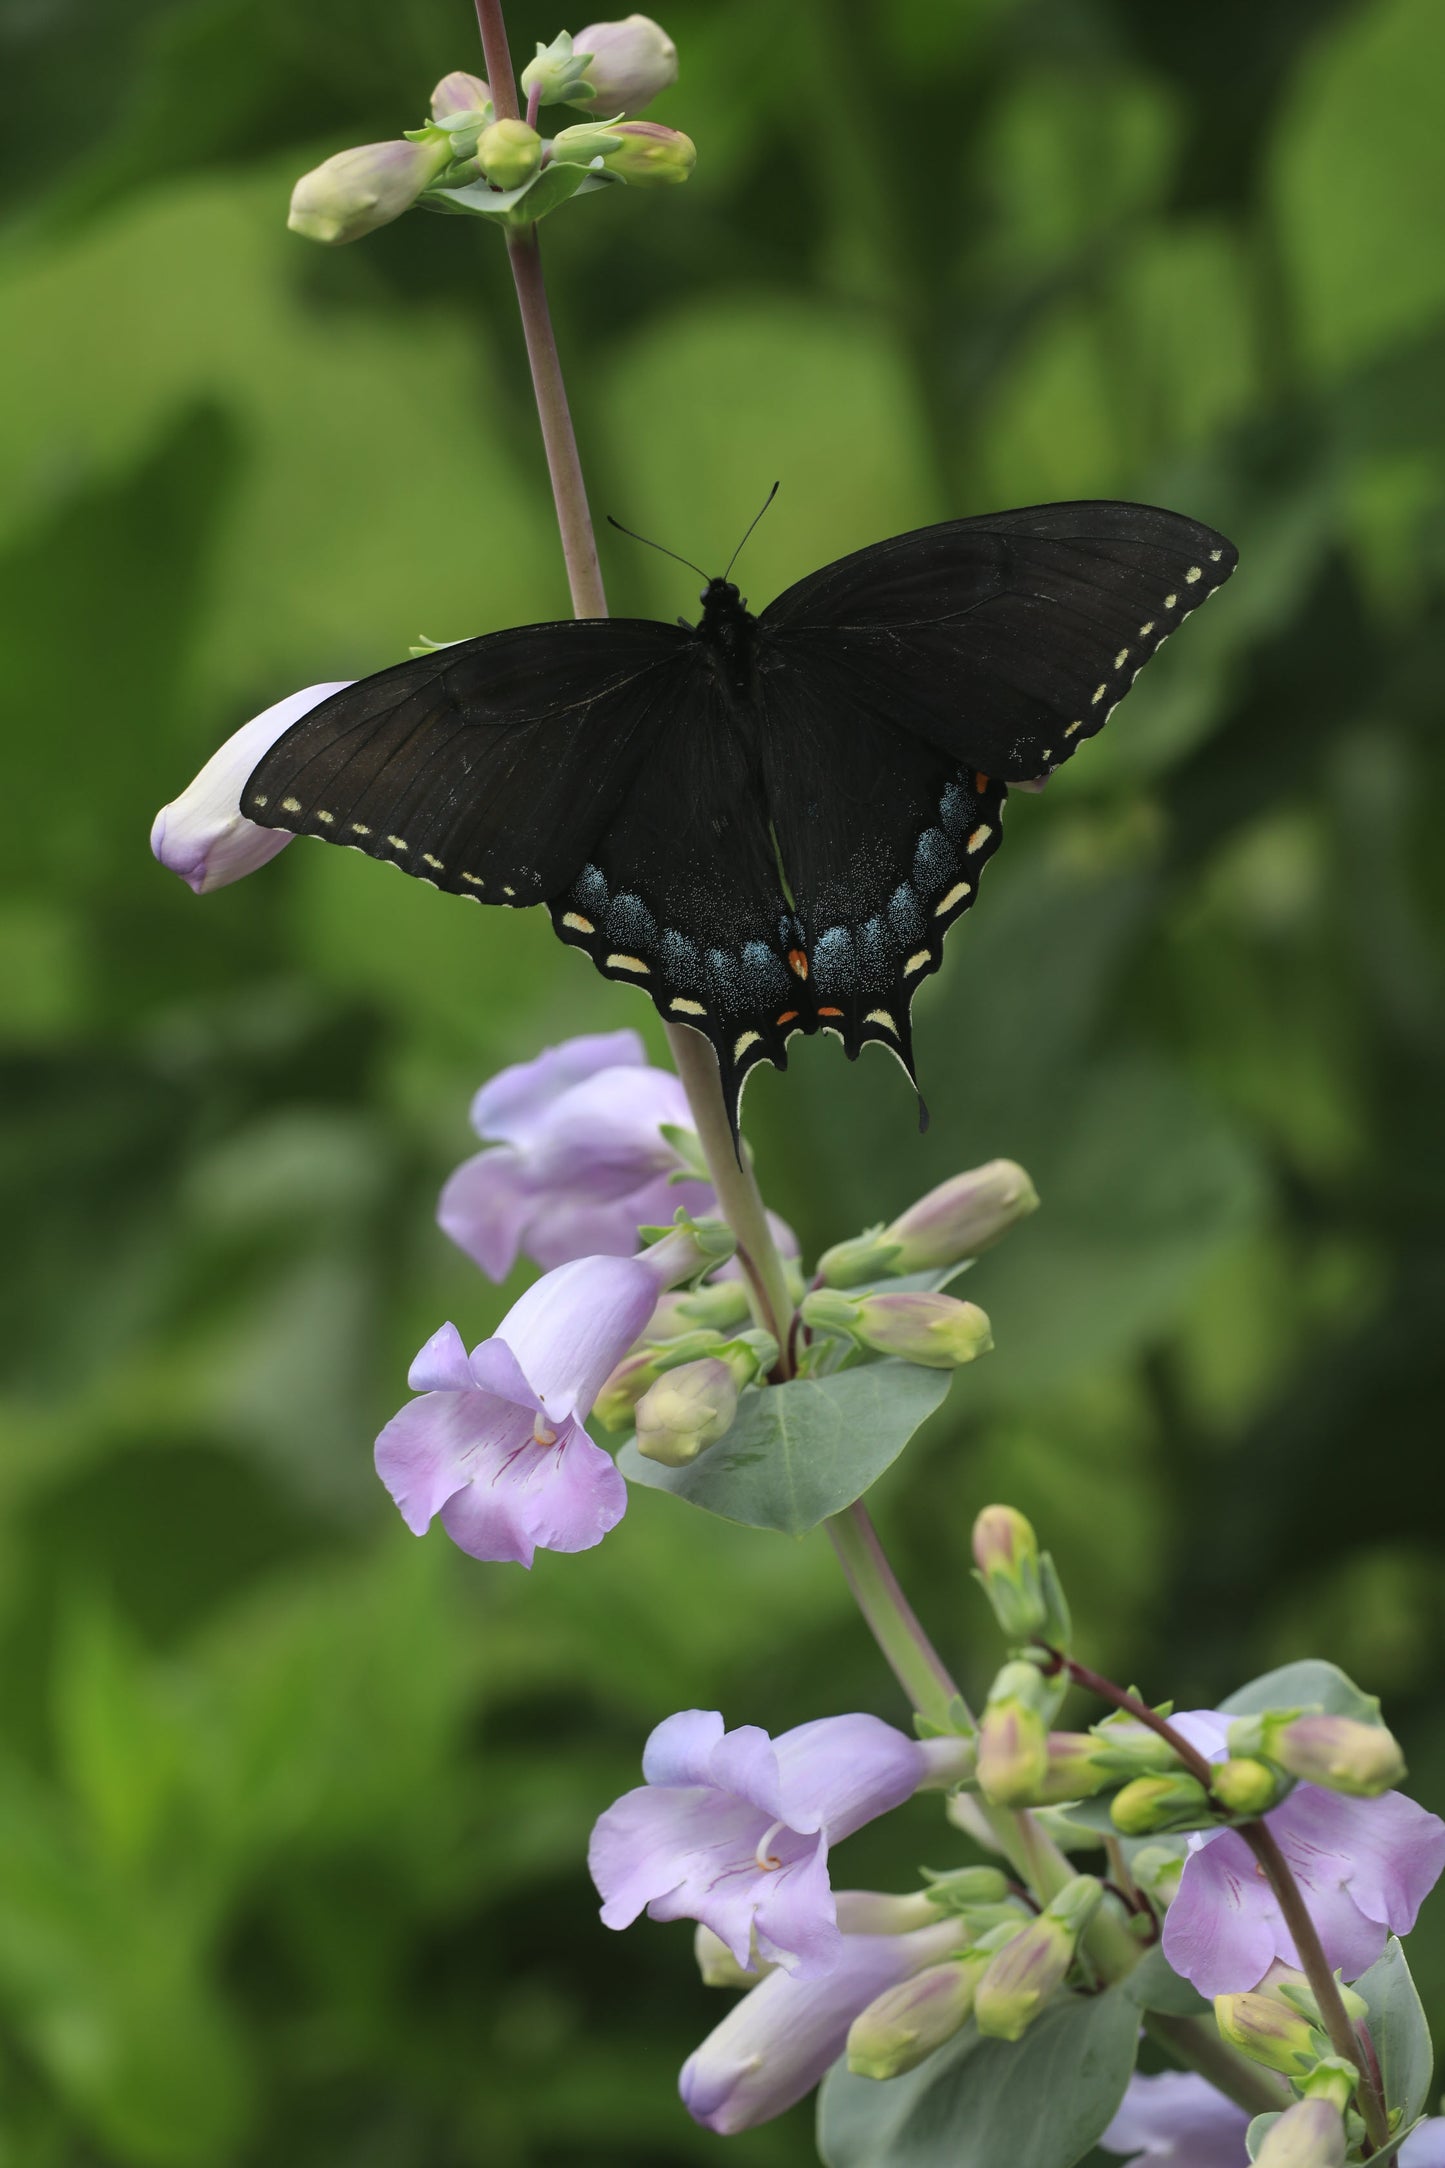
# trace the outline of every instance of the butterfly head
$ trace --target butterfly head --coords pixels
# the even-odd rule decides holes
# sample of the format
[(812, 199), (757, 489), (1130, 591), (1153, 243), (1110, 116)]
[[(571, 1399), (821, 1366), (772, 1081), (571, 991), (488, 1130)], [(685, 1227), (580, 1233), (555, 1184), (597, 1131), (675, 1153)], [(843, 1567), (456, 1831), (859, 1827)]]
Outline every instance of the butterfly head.
[(700, 630), (716, 632), (728, 627), (740, 625), (748, 616), (746, 601), (735, 584), (720, 575), (711, 579), (698, 596), (704, 610)]

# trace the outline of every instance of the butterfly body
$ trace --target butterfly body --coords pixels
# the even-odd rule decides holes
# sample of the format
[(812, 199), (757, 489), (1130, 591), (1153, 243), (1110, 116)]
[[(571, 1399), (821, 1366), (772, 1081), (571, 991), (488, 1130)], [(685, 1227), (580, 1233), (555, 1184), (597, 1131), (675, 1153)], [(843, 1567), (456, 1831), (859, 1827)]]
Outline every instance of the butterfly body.
[(1039, 507), (919, 530), (823, 567), (755, 615), (725, 576), (708, 582), (697, 623), (586, 619), (489, 634), (402, 664), (333, 695), (281, 737), (245, 785), (241, 809), (256, 822), (351, 844), (455, 893), (514, 907), (545, 902), (562, 941), (585, 950), (605, 976), (644, 988), (666, 1021), (704, 1031), (716, 1048), (733, 1123), (747, 1074), (762, 1060), (783, 1067), (793, 1033), (834, 1032), (852, 1058), (870, 1040), (890, 1047), (912, 1076), (910, 1004), (1000, 841), (1008, 784), (1044, 777), (1099, 728), (1167, 634), (1233, 571), (1235, 551), (1207, 526), (1148, 507), (1104, 503)]

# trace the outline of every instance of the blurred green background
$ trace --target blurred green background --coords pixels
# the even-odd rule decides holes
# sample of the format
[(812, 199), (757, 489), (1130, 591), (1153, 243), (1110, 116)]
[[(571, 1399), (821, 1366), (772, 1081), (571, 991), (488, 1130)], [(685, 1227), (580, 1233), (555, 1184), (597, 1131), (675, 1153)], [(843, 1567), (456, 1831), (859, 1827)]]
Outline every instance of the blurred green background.
[[(504, 257), (488, 231), (421, 216), (332, 254), (284, 231), (291, 180), (334, 149), (415, 124), (440, 73), (481, 64), (467, 0), (10, 0), (0, 11), (8, 220), (0, 245), (0, 672), (8, 714), (2, 902), (9, 1380), (0, 1509), (0, 2156), (4, 2168), (547, 2168), (721, 2158), (675, 2103), (674, 2068), (723, 2007), (694, 1983), (685, 1927), (605, 1933), (582, 1866), (587, 1832), (661, 1715), (697, 1702), (773, 1728), (855, 1706), (903, 1717), (826, 1547), (731, 1529), (648, 1492), (600, 1550), (520, 1573), (408, 1536), (369, 1467), (414, 1348), (447, 1315), (479, 1339), (505, 1306), (432, 1226), (436, 1187), (469, 1146), (467, 1098), (483, 1077), (567, 1034), (654, 1019), (555, 943), (543, 915), (478, 917), (353, 855), (298, 847), (258, 878), (199, 902), (148, 858), (148, 822), (231, 727), (296, 686), (382, 667), (408, 648), (567, 609)], [(1385, 1696), (1426, 1803), (1443, 1809), (1441, 1381), (1441, 681), (1445, 674), (1444, 13), (1434, 0), (1229, 0), (1184, 12), (1144, 0), (667, 0), (684, 75), (655, 111), (699, 142), (690, 186), (585, 200), (545, 227), (549, 275), (594, 504), (713, 566), (780, 475), (784, 488), (745, 561), (755, 601), (839, 551), (944, 515), (1088, 493), (1163, 501), (1222, 525), (1243, 553), (1232, 589), (1150, 672), (1106, 736), (1039, 797), (1010, 806), (1008, 847), (915, 1017), (933, 1130), (921, 1143), (896, 1068), (810, 1041), (748, 1094), (762, 1181), (812, 1250), (996, 1153), (1029, 1165), (1045, 1205), (969, 1282), (999, 1340), (874, 1501), (917, 1605), (975, 1691), (998, 1653), (963, 1564), (970, 1514), (1002, 1495), (1035, 1515), (1064, 1568), (1093, 1660), (1191, 1703), (1304, 1651), (1333, 1657)], [(917, 1806), (850, 1844), (839, 1878), (887, 1885), (949, 1855), (935, 1810)], [(614, 607), (670, 616), (693, 605), (693, 577), (610, 534), (602, 547)], [(758, 2168), (812, 2159), (807, 2108), (727, 2151)], [(1445, 2018), (1445, 1899), (1414, 1943), (1427, 2000)], [(514, 51), (559, 26), (517, 0)]]

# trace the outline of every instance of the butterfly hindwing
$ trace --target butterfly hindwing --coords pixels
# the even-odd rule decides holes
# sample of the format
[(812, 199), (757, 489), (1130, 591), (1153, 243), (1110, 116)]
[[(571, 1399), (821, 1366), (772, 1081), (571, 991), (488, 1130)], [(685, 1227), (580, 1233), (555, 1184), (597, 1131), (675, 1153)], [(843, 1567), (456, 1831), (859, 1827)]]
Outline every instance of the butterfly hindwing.
[(968, 767), (1014, 783), (1044, 776), (1100, 729), (1142, 668), (1186, 616), (1230, 577), (1238, 558), (1233, 546), (1208, 526), (1156, 508), (1106, 502), (1040, 506), (946, 523), (895, 538), (844, 558), (801, 581), (763, 610), (758, 629), (782, 659), (794, 654), (799, 671), (815, 672), (818, 652), (827, 647), (865, 701)]
[(678, 628), (646, 620), (582, 620), (484, 635), (397, 665), (329, 697), (286, 732), (256, 767), (242, 793), (242, 811), (257, 824), (348, 844), (458, 895), (518, 907), (546, 900), (574, 877), (596, 837), (614, 816), (651, 744), (673, 713), (678, 687), (692, 664), (695, 645)]

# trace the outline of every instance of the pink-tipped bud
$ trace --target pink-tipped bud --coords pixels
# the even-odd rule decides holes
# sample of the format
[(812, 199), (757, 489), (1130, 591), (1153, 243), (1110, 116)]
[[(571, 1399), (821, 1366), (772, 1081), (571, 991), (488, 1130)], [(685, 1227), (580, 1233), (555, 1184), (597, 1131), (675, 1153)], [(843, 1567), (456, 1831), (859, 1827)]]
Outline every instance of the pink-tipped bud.
[(1036, 1918), (992, 1957), (977, 1986), (973, 2015), (981, 2035), (1017, 2041), (1064, 1984), (1080, 1937), (1102, 1898), (1102, 1885), (1093, 1877), (1079, 1876), (1070, 1881)]
[(1048, 1775), (1048, 1728), (1055, 1701), (1033, 1665), (1013, 1661), (1003, 1667), (992, 1685), (977, 1734), (977, 1781), (985, 1796), (996, 1805), (1017, 1806), (1033, 1803)]
[(1300, 1715), (1269, 1731), (1267, 1751), (1292, 1777), (1355, 1797), (1375, 1797), (1401, 1783), (1407, 1771), (1398, 1742), (1386, 1728), (1342, 1716), (1321, 1713)]
[(728, 1364), (715, 1356), (680, 1366), (661, 1375), (637, 1403), (635, 1414), (637, 1448), (644, 1457), (670, 1467), (688, 1466), (705, 1448), (721, 1439), (732, 1426), (738, 1407), (738, 1388)]
[(611, 132), (621, 139), (618, 149), (605, 154), (605, 169), (629, 184), (650, 186), (677, 184), (687, 180), (696, 166), (696, 147), (687, 134), (645, 121), (622, 121)]
[(678, 59), (675, 44), (655, 21), (639, 13), (620, 20), (589, 25), (571, 40), (577, 60), (587, 58), (582, 85), (567, 102), (610, 114), (637, 113), (678, 79)]
[(1329, 2049), (1306, 2017), (1272, 1995), (1256, 1992), (1215, 1996), (1214, 2009), (1217, 2026), (1224, 2039), (1254, 2061), (1292, 2078), (1299, 2078), (1312, 2069)]
[(840, 1333), (877, 1352), (933, 1368), (955, 1368), (974, 1359), (993, 1346), (990, 1324), (982, 1309), (942, 1293), (883, 1293), (852, 1297), (824, 1287), (807, 1294), (801, 1307), (805, 1323), (814, 1328)]
[(1339, 2109), (1329, 2098), (1313, 2097), (1291, 2105), (1269, 2129), (1255, 2158), (1256, 2168), (1344, 2168), (1348, 2151), (1346, 2129)]
[(1021, 1513), (1005, 1504), (985, 1507), (975, 1519), (972, 1542), (978, 1577), (1006, 1639), (1017, 1646), (1036, 1640), (1064, 1650), (1069, 1646), (1071, 1630), (1067, 1604), (1050, 1558), (1040, 1552), (1033, 1527)]
[(882, 1993), (859, 2014), (849, 2031), (846, 2051), (849, 2070), (858, 2075), (884, 2081), (913, 2069), (960, 2030), (972, 2012), (978, 1981), (990, 1962), (988, 1956), (973, 1952), (928, 1968)]
[(439, 129), (422, 141), (404, 140), (361, 146), (338, 153), (295, 183), (287, 226), (305, 237), (329, 245), (347, 244), (398, 218), (409, 209), (453, 155), (449, 138)]
[(457, 70), (451, 72), (438, 83), (431, 94), (430, 109), (433, 119), (440, 123), (452, 120), (462, 115), (490, 116), (492, 101), (489, 85), (483, 80), (465, 71)]

